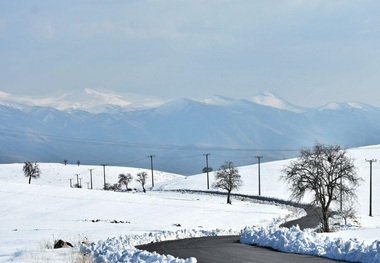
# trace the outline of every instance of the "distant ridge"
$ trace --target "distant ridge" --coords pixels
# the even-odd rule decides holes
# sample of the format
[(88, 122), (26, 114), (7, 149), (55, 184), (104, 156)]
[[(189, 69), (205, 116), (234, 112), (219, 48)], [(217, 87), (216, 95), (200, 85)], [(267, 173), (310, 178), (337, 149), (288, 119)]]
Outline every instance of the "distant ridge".
[[(178, 101), (195, 100), (186, 98), (180, 98), (167, 101), (158, 98), (146, 97), (141, 95), (125, 93), (118, 93), (106, 90), (97, 90), (87, 88), (77, 91), (58, 91), (48, 94), (37, 96), (17, 96), (0, 91), (0, 105), (13, 107), (21, 109), (30, 106), (51, 107), (60, 110), (83, 110), (94, 113), (113, 111), (117, 110), (122, 111), (138, 110), (142, 109), (155, 108), (167, 103), (178, 103)], [(290, 103), (273, 92), (269, 91), (264, 91), (250, 98), (242, 99), (235, 99), (219, 95), (197, 101), (205, 104), (219, 106), (229, 106), (244, 101), (248, 101), (260, 105), (300, 113), (309, 111), (314, 109), (298, 106)], [(357, 102), (349, 102), (345, 103), (337, 102), (332, 102), (325, 105), (314, 108), (320, 110), (337, 110), (343, 107), (347, 109), (352, 108), (367, 110), (373, 110), (378, 108), (373, 106)]]
[(260, 95), (256, 96), (255, 96), (250, 100), (258, 104), (275, 108), (296, 112), (303, 112), (307, 110), (306, 108), (297, 106), (288, 102), (276, 94), (272, 92), (266, 91), (260, 93)]
[(83, 110), (95, 113), (106, 112), (110, 109), (114, 110), (115, 108), (119, 108), (119, 110), (131, 110), (145, 108), (155, 107), (163, 103), (163, 101), (157, 98), (142, 97), (141, 95), (124, 93), (125, 94), (120, 94), (110, 91), (98, 91), (88, 88), (82, 90), (69, 92), (70, 91), (59, 91), (49, 94), (41, 96), (16, 96), (5, 93), (0, 93), (0, 105), (9, 106), (19, 108), (23, 108), (27, 106), (33, 106), (50, 107), (62, 110)]
[(273, 93), (265, 92), (251, 99), (236, 99), (220, 96), (216, 96), (198, 101), (186, 98), (180, 98), (165, 102), (157, 100), (151, 104), (132, 97), (86, 89), (76, 95), (47, 96), (34, 99), (30, 97), (18, 97), (0, 92), (0, 163), (32, 161), (61, 162), (65, 159), (79, 160), (84, 164), (100, 164), (104, 163), (146, 168), (150, 167), (149, 155), (155, 155), (154, 161), (156, 169), (183, 174), (199, 173), (205, 165), (204, 153), (210, 153), (210, 165), (215, 169), (227, 159), (240, 166), (255, 163), (255, 155), (264, 155), (263, 161), (267, 161), (297, 156), (299, 148), (318, 142), (353, 147), (380, 144), (380, 108), (356, 102), (346, 103), (332, 103), (316, 108), (305, 108), (292, 105)]

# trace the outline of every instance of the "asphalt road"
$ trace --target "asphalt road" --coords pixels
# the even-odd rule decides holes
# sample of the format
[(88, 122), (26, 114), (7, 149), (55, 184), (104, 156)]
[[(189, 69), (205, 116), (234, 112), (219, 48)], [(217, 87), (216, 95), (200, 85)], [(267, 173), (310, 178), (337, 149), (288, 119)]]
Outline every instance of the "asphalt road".
[(244, 263), (280, 263), (291, 262), (295, 263), (314, 262), (322, 263), (325, 262), (338, 262), (333, 260), (305, 255), (294, 254), (278, 252), (271, 249), (253, 246), (239, 243), (239, 236), (220, 236), (218, 237), (211, 237), (193, 238), (171, 241), (153, 243), (137, 247), (137, 248), (153, 252), (155, 251), (160, 254), (168, 255), (169, 254), (176, 257), (183, 258), (195, 257), (199, 263), (209, 263), (213, 262), (222, 263), (231, 263), (235, 262)]
[(298, 219), (286, 222), (279, 226), (290, 228), (291, 226), (295, 226), (298, 225), (302, 230), (306, 228), (313, 228), (317, 226), (320, 222), (320, 210), (318, 210), (314, 207), (305, 205), (299, 205), (297, 206), (302, 208), (306, 211), (307, 215)]
[[(240, 236), (220, 236), (218, 237), (212, 237), (192, 238), (180, 240), (168, 241), (155, 243), (139, 246), (137, 248), (166, 255), (171, 255), (180, 258), (184, 258), (195, 257), (199, 263), (210, 263), (214, 262), (221, 263), (241, 262), (242, 263), (263, 263), (292, 262), (296, 263), (301, 262), (339, 262), (337, 261), (324, 258), (305, 255), (294, 254), (279, 252), (268, 248), (258, 247), (239, 243)], [(317, 210), (312, 207), (287, 201), (263, 197), (256, 197), (244, 195), (234, 195), (237, 196), (267, 201), (274, 201), (281, 204), (290, 205), (303, 208), (307, 212), (306, 216), (299, 219), (287, 222), (282, 225), (284, 227), (290, 227), (297, 224), (302, 229), (315, 227), (320, 223)]]

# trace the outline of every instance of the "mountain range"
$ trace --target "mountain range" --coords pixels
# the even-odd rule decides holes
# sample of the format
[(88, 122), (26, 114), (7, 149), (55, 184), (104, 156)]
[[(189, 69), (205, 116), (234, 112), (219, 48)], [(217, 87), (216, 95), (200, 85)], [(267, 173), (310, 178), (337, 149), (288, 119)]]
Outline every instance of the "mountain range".
[(380, 108), (361, 103), (332, 103), (316, 108), (306, 108), (291, 104), (272, 92), (265, 92), (248, 99), (234, 99), (221, 96), (216, 96), (198, 101), (185, 98), (181, 98), (165, 102), (156, 98), (145, 99), (141, 97), (86, 89), (76, 93), (55, 94), (43, 97), (22, 97), (0, 92), (0, 163), (32, 161), (45, 162), (62, 162), (66, 160), (71, 163), (119, 165), (147, 168), (153, 165), (155, 169), (184, 174), (200, 173), (206, 165), (205, 154), (209, 154), (209, 165), (215, 170), (225, 161), (233, 161), (237, 166), (257, 163), (255, 156), (263, 156), (262, 161), (269, 161), (297, 156), (300, 148), (312, 145), (317, 142), (328, 144), (338, 144), (344, 147), (356, 147), (380, 143)]

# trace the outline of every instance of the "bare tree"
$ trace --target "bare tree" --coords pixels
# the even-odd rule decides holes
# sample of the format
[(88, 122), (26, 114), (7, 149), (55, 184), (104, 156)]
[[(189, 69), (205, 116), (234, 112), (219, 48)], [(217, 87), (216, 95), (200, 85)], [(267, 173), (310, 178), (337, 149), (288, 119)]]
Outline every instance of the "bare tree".
[(137, 178), (136, 181), (140, 183), (142, 186), (143, 192), (145, 193), (146, 191), (145, 186), (147, 178), (147, 174), (144, 170), (143, 172), (141, 172), (137, 174)]
[(328, 146), (317, 143), (312, 147), (301, 150), (298, 159), (290, 163), (283, 171), (282, 179), (290, 185), (292, 196), (295, 200), (299, 201), (304, 197), (306, 193), (313, 193), (313, 199), (312, 204), (320, 207), (322, 214), (321, 218), (322, 228), (323, 232), (329, 232), (329, 218), (331, 217), (330, 208), (331, 204), (339, 200), (340, 195), (355, 198), (355, 191), (361, 179), (357, 177), (353, 159), (349, 157), (347, 151), (337, 145), (333, 146)]
[(224, 164), (220, 166), (218, 171), (216, 172), (215, 177), (216, 182), (213, 183), (213, 188), (217, 188), (228, 191), (227, 192), (227, 204), (232, 204), (231, 200), (230, 195), (232, 191), (236, 189), (237, 190), (242, 184), (241, 176), (239, 175), (238, 170), (231, 161), (228, 161), (224, 163)]
[(123, 183), (128, 191), (128, 185), (133, 179), (132, 175), (129, 173), (125, 174), (119, 174), (119, 180), (118, 182), (121, 186)]
[(29, 162), (25, 162), (23, 167), (23, 171), (26, 177), (29, 177), (29, 184), (31, 184), (31, 179), (34, 178), (38, 178), (40, 176), (41, 172), (39, 168), (39, 166), (36, 162), (34, 163)]
[(68, 160), (66, 159), (64, 159), (63, 163), (64, 161), (64, 165), (67, 165)]
[(342, 208), (338, 213), (338, 215), (344, 220), (344, 224), (347, 225), (347, 221), (349, 218), (354, 219), (355, 219), (357, 211), (355, 206), (355, 202), (352, 200), (353, 199), (349, 197), (344, 199), (346, 201), (342, 204)]

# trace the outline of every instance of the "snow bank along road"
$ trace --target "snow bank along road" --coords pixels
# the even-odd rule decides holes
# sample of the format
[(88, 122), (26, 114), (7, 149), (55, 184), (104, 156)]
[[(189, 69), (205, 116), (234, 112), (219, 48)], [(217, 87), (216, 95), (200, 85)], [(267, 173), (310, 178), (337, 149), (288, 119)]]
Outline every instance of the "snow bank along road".
[[(198, 262), (216, 262), (220, 263), (239, 262), (266, 263), (270, 258), (270, 262), (337, 262), (334, 260), (306, 255), (282, 253), (272, 249), (241, 244), (239, 240), (241, 236), (220, 236), (218, 237), (212, 237), (190, 238), (186, 239), (153, 243), (136, 247), (136, 248), (152, 252), (156, 252), (160, 254), (169, 254), (181, 258), (186, 258), (195, 257)], [(278, 203), (302, 208), (306, 210), (307, 215), (301, 218), (284, 223), (282, 226), (289, 227), (298, 224), (301, 229), (318, 226), (319, 220), (315, 213), (314, 208), (306, 205), (291, 202), (277, 199), (262, 197), (254, 197), (246, 195), (240, 195), (232, 194), (235, 196), (250, 198), (262, 201), (274, 202)]]
[(186, 258), (195, 257), (198, 263), (216, 262), (221, 263), (241, 262), (262, 263), (272, 262), (272, 263), (295, 262), (293, 263), (314, 262), (322, 263), (327, 262), (337, 262), (334, 260), (306, 255), (285, 253), (279, 252), (268, 248), (252, 246), (240, 243), (239, 240), (240, 236), (221, 236), (217, 237), (212, 237), (192, 238), (172, 241), (168, 241), (139, 246), (136, 248), (153, 252), (155, 251), (160, 254), (169, 254), (181, 258)]
[[(242, 232), (240, 238), (240, 243), (256, 245), (263, 247), (269, 247), (282, 252), (303, 254), (302, 258), (294, 255), (295, 258), (288, 258), (289, 254), (284, 254), (279, 252), (269, 251), (266, 255), (260, 254), (263, 250), (259, 248), (240, 244), (236, 241), (237, 236), (206, 238), (194, 240), (195, 239), (185, 240), (182, 247), (180, 243), (172, 242), (163, 244), (164, 253), (168, 253), (168, 248), (174, 243), (180, 253), (188, 253), (194, 247), (191, 255), (197, 258), (198, 262), (286, 262), (332, 262), (336, 260), (355, 262), (376, 263), (380, 262), (380, 241), (376, 240), (372, 242), (364, 242), (356, 238), (345, 239), (341, 238), (332, 238), (332, 236), (318, 234), (310, 229), (306, 229), (302, 230), (298, 227), (293, 226), (288, 229), (283, 227), (271, 226), (273, 227), (246, 227)], [(315, 215), (312, 209), (305, 220), (297, 221), (300, 223), (307, 222), (309, 217)], [(241, 249), (248, 252), (248, 257), (244, 252), (240, 252)], [(176, 251), (171, 251), (170, 255), (176, 255)], [(199, 243), (199, 240), (206, 243)], [(219, 241), (223, 243), (216, 244)], [(156, 251), (161, 252), (157, 248)], [(330, 260), (326, 258), (335, 259)]]

